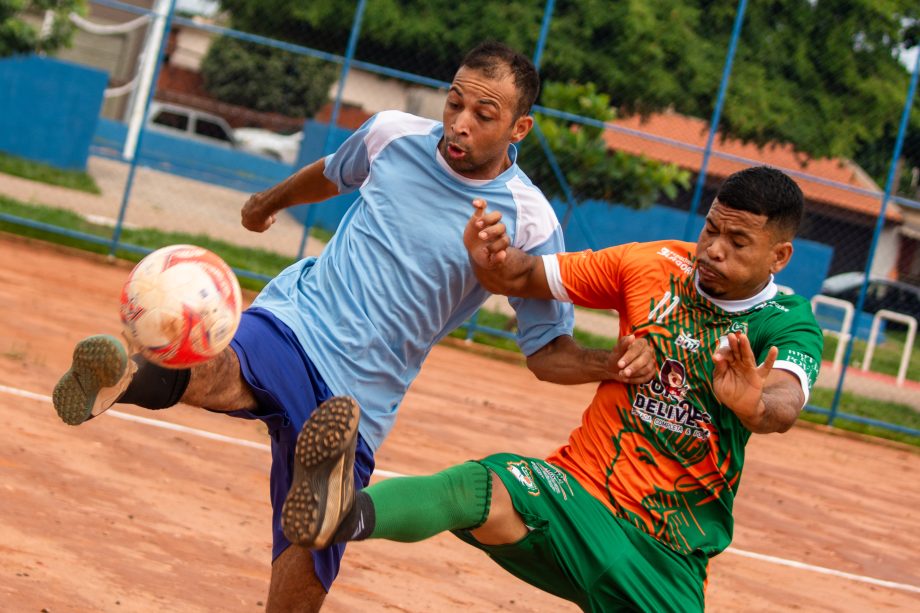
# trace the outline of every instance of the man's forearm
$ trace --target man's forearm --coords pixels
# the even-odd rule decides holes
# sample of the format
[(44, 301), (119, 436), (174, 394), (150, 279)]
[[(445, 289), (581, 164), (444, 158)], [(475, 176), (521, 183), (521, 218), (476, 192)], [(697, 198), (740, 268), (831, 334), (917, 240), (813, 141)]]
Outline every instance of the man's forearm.
[(337, 195), (338, 191), (337, 187), (323, 175), (324, 165), (324, 160), (320, 159), (301, 169), (283, 181), (262, 193), (267, 205), (271, 207), (276, 212), (295, 205), (315, 203)]
[(751, 412), (735, 412), (745, 426), (753, 433), (780, 433), (788, 431), (794, 424), (801, 410), (803, 402), (802, 393), (784, 386), (774, 386), (764, 390), (759, 403)]
[(527, 367), (541, 380), (561, 384), (576, 384), (596, 382), (612, 378), (613, 374), (610, 370), (610, 361), (611, 351), (596, 349), (587, 349), (579, 345), (569, 336), (561, 336), (549, 343), (540, 350), (527, 358)]
[(471, 263), (476, 275), (483, 287), (492, 293), (513, 296), (521, 296), (525, 290), (539, 258), (530, 255), (516, 248), (508, 248), (504, 261), (489, 268), (481, 267), (471, 258)]

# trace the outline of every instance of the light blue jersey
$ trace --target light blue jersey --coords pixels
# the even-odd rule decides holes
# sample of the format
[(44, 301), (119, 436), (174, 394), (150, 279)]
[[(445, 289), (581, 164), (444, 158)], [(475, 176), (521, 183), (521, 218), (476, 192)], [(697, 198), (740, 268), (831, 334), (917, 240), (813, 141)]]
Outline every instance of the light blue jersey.
[[(462, 238), (474, 198), (485, 198), (490, 210), (501, 211), (512, 245), (537, 256), (564, 251), (561, 228), (547, 200), (515, 163), (493, 180), (469, 180), (451, 169), (436, 148), (444, 130), (440, 122), (390, 110), (372, 117), (333, 154), (325, 158), (325, 176), (344, 193), (359, 189), (360, 193), (320, 257), (294, 263), (269, 283), (254, 302), (290, 327), (334, 395), (353, 395), (363, 408), (359, 432), (375, 451), (393, 426), (398, 406), (433, 345), (471, 316), (489, 295), (474, 276)], [(554, 301), (512, 299), (519, 325), (517, 341), (525, 355), (532, 354), (558, 336), (572, 333), (572, 306)], [(517, 150), (509, 148), (514, 162)]]

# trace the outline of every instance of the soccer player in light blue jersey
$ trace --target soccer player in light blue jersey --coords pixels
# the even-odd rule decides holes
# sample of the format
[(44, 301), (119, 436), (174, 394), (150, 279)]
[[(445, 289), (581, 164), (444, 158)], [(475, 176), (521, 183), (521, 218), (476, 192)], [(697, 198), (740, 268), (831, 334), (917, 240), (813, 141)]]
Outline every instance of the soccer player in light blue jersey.
[[(252, 196), (242, 209), (242, 225), (256, 233), (268, 230), (281, 210), (356, 190), (360, 193), (321, 256), (296, 262), (267, 285), (244, 315), (231, 346), (213, 360), (188, 370), (169, 370), (128, 354), (119, 341), (111, 336), (91, 336), (76, 345), (73, 365), (55, 387), (54, 405), (65, 423), (80, 424), (118, 401), (158, 410), (181, 402), (240, 417), (264, 420), (272, 437), (273, 562), (268, 610), (318, 610), (337, 573), (344, 545), (313, 551), (291, 546), (281, 529), (282, 506), (296, 474), (309, 459), (309, 441), (302, 438), (295, 462), (297, 435), (317, 406), (333, 396), (353, 396), (362, 407), (352, 463), (337, 470), (353, 470), (358, 487), (367, 484), (374, 465), (374, 453), (393, 426), (399, 404), (433, 345), (471, 316), (490, 295), (474, 276), (462, 238), (472, 199), (482, 199), (503, 216), (514, 247), (536, 256), (564, 251), (561, 229), (548, 201), (516, 164), (516, 147), (534, 125), (529, 112), (539, 90), (539, 76), (530, 60), (499, 43), (485, 43), (472, 50), (463, 61), (448, 92), (442, 123), (396, 111), (380, 112), (365, 123), (336, 152), (309, 165), (276, 186)], [(531, 370), (541, 379), (566, 384), (615, 379), (626, 382), (647, 381), (653, 373), (653, 358), (645, 343), (628, 336), (611, 351), (586, 350), (572, 341), (572, 307), (553, 300), (511, 299), (518, 321), (517, 341)]]

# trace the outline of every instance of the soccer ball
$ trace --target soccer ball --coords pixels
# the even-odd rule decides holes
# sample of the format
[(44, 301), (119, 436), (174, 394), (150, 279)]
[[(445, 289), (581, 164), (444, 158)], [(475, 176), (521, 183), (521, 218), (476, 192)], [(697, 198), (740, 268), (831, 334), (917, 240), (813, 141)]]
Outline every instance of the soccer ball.
[(168, 368), (187, 368), (213, 358), (228, 346), (239, 324), (241, 313), (241, 293), (238, 281), (230, 267), (217, 255), (203, 248), (190, 245), (172, 245), (154, 251), (141, 260), (131, 272), (122, 290), (120, 314), (126, 336), (148, 360)]

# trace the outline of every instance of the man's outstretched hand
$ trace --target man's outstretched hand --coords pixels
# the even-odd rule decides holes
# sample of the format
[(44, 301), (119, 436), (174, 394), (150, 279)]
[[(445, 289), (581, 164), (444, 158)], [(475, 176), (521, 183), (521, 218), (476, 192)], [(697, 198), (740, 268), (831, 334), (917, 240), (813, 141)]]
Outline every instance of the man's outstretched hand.
[(760, 421), (766, 409), (763, 400), (764, 388), (778, 354), (778, 349), (772, 346), (763, 364), (758, 366), (748, 336), (737, 331), (726, 335), (727, 345), (719, 348), (714, 355), (713, 390), (718, 400), (730, 409), (745, 423), (756, 423)]
[(481, 199), (474, 199), (472, 203), (474, 211), (465, 228), (463, 239), (472, 261), (475, 265), (485, 269), (490, 269), (501, 264), (507, 258), (507, 250), (510, 245), (510, 239), (507, 234), (505, 225), (501, 221), (501, 213), (496, 211), (486, 212), (487, 202)]

